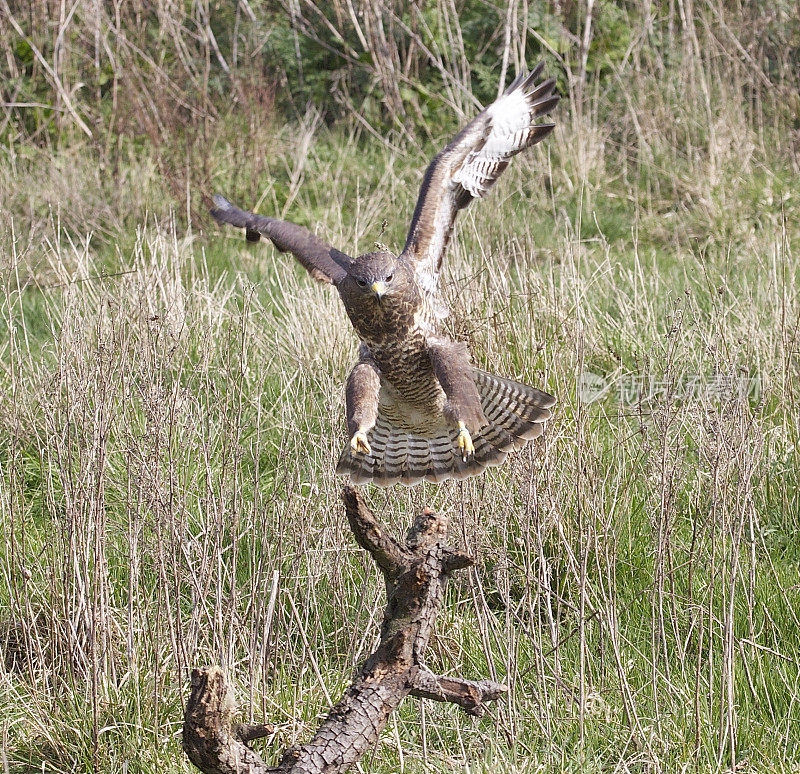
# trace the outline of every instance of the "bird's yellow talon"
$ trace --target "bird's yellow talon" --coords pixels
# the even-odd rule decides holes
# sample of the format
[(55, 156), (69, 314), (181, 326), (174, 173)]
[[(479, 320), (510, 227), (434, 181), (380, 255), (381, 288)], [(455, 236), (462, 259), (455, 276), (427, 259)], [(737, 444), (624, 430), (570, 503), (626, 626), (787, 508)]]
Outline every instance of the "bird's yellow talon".
[(471, 436), (467, 428), (463, 423), (459, 423), (458, 445), (462, 453), (462, 461), (467, 462), (470, 456), (474, 455), (475, 450)]
[(371, 454), (371, 448), (365, 432), (361, 431), (357, 431), (353, 436), (350, 442), (351, 448), (353, 452), (358, 453)]

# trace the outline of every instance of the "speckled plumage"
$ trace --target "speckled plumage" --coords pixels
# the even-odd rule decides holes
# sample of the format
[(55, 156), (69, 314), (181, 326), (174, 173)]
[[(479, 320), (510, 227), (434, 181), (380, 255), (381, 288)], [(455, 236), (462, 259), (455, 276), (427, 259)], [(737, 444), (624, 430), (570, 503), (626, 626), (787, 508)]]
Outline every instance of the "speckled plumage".
[(317, 280), (333, 283), (362, 342), (358, 362), (348, 378), (346, 393), (348, 431), (352, 440), (341, 456), (336, 470), (358, 483), (369, 481), (382, 485), (469, 476), (501, 462), (509, 451), (540, 435), (555, 399), (534, 388), (474, 369), (465, 346), (448, 338), (440, 326), (447, 309), (438, 291), (438, 276), (457, 213), (475, 198), (484, 196), (515, 154), (546, 137), (554, 124), (536, 124), (533, 119), (551, 110), (557, 102), (552, 79), (535, 86), (542, 65), (529, 74), (521, 74), (502, 96), (470, 122), (433, 160), (426, 171), (403, 252), (396, 257), (386, 249), (352, 258), (328, 245), (301, 226), (239, 210), (218, 195), (212, 214), (221, 221), (246, 229), (250, 241), (262, 234), (270, 238), (279, 250), (292, 252)]

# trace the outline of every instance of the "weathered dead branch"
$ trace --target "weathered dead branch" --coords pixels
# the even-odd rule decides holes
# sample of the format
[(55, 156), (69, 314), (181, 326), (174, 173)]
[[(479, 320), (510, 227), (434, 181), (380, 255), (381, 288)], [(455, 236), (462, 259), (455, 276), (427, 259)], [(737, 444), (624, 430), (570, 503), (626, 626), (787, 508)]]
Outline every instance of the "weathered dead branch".
[(447, 517), (427, 510), (415, 520), (403, 544), (392, 537), (351, 486), (344, 489), (343, 496), (347, 517), (357, 542), (373, 557), (384, 575), (387, 591), (387, 602), (378, 649), (364, 662), (351, 685), (307, 744), (287, 750), (277, 767), (268, 767), (247, 742), (269, 734), (272, 727), (234, 725), (235, 704), (230, 686), (222, 669), (215, 666), (193, 671), (191, 694), (187, 703), (183, 733), (183, 746), (190, 760), (205, 774), (324, 774), (347, 771), (375, 743), (393, 711), (407, 695), (454, 703), (470, 714), (482, 715), (486, 702), (496, 700), (506, 692), (506, 686), (487, 680), (472, 681), (459, 678), (438, 676), (424, 665), (424, 656), (450, 573), (473, 564), (472, 557), (446, 546)]

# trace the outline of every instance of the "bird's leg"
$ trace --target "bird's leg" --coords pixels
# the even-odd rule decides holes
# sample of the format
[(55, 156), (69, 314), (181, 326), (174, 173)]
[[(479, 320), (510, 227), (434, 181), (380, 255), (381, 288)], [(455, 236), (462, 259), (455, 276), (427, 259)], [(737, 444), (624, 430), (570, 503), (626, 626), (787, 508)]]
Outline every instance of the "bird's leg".
[(376, 421), (380, 386), (380, 377), (377, 367), (371, 359), (362, 357), (361, 361), (352, 369), (346, 387), (346, 410), (348, 430), (351, 436), (350, 445), (353, 454), (371, 454), (371, 448), (366, 434), (374, 427)]
[(464, 422), (459, 422), (458, 444), (462, 454), (462, 461), (467, 462), (470, 456), (474, 455), (474, 447), (470, 432), (465, 425)]
[(474, 379), (468, 351), (464, 344), (437, 338), (430, 338), (427, 342), (428, 351), (435, 374), (447, 398), (443, 410), (446, 419), (458, 427), (457, 441), (463, 462), (467, 462), (476, 453), (471, 432), (477, 433), (488, 423), (483, 411), (480, 397)]

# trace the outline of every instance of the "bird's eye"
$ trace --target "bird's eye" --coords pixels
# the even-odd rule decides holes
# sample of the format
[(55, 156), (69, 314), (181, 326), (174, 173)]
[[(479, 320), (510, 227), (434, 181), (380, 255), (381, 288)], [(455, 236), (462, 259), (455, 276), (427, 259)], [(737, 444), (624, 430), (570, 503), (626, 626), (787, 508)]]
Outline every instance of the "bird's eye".
[(390, 283), (391, 282), (393, 278), (393, 274), (391, 274), (386, 277), (386, 283)]
[(367, 282), (366, 281), (362, 279), (358, 279), (357, 282), (358, 286), (364, 288), (367, 286)]

